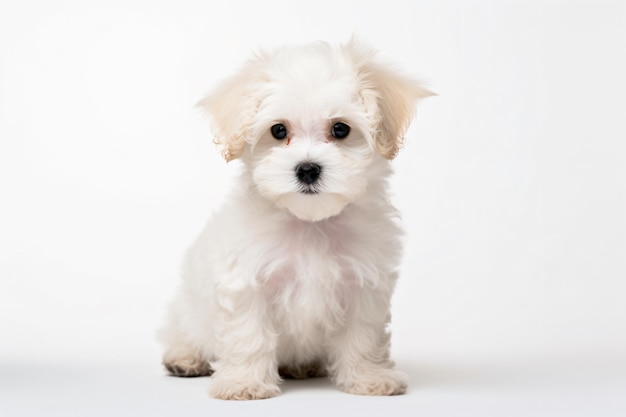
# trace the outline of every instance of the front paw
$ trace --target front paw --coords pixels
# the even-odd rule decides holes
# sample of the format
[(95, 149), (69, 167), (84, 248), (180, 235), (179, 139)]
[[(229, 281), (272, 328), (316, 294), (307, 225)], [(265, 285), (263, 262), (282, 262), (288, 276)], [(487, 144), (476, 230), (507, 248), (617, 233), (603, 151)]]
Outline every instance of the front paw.
[(358, 395), (384, 396), (405, 394), (408, 382), (408, 378), (405, 373), (391, 369), (375, 369), (355, 374), (347, 378), (338, 384), (339, 388), (348, 393)]
[(254, 400), (271, 398), (280, 394), (280, 390), (277, 384), (271, 383), (266, 383), (252, 379), (232, 379), (216, 377), (213, 380), (209, 389), (209, 395), (214, 398), (228, 400)]

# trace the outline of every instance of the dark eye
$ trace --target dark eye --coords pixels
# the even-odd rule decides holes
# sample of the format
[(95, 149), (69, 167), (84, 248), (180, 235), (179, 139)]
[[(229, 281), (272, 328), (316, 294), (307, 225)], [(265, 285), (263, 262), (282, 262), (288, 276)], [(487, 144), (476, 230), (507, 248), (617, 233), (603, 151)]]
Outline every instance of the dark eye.
[(276, 124), (271, 127), (271, 132), (274, 138), (280, 140), (281, 140), (286, 138), (288, 134), (286, 127), (282, 124)]
[(331, 131), (332, 136), (338, 139), (342, 139), (346, 138), (349, 134), (350, 132), (350, 128), (347, 124), (340, 122), (333, 124)]

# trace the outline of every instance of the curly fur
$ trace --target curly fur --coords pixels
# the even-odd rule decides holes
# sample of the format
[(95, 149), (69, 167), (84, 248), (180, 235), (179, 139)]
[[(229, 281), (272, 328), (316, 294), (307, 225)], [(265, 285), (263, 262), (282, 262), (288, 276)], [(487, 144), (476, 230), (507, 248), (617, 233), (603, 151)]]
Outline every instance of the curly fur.
[[(389, 307), (401, 254), (401, 234), (397, 214), (387, 198), (387, 179), (391, 172), (390, 161), (398, 151), (418, 100), (431, 94), (413, 80), (376, 61), (375, 52), (354, 41), (338, 46), (319, 43), (260, 53), (200, 103), (212, 119), (216, 139), (226, 160), (240, 158), (243, 168), (238, 185), (220, 212), (215, 214), (189, 250), (184, 263), (183, 282), (172, 305), (168, 320), (160, 334), (165, 347), (164, 364), (174, 375), (189, 376), (214, 374), (209, 394), (222, 399), (259, 399), (279, 395), (280, 374), (297, 377), (328, 374), (338, 387), (350, 393), (368, 395), (388, 395), (404, 393), (407, 383), (406, 375), (394, 369), (389, 356)], [(322, 167), (319, 180), (309, 185), (299, 182), (294, 167), (303, 162), (313, 162)], [(347, 139), (336, 139), (330, 135), (332, 124), (341, 120), (352, 128)], [(271, 125), (284, 123), (290, 135), (282, 141), (271, 136)]]

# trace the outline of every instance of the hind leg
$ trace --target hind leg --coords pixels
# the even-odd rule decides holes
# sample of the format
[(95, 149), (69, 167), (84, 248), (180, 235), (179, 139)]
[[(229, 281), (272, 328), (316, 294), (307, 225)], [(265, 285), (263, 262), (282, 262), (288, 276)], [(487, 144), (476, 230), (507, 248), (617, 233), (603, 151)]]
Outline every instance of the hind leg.
[(210, 316), (210, 312), (203, 310), (198, 310), (196, 305), (190, 297), (188, 292), (181, 287), (170, 305), (165, 322), (158, 331), (157, 336), (164, 348), (162, 363), (171, 375), (181, 377), (190, 377), (209, 376), (214, 372), (208, 361), (213, 361), (212, 352), (212, 338), (210, 321), (200, 319)]
[(165, 348), (165, 352), (163, 356), (162, 363), (172, 376), (187, 377), (210, 376), (213, 372), (208, 360), (213, 358), (206, 357), (206, 353), (200, 349), (199, 345), (206, 344), (202, 342), (190, 343), (183, 328), (180, 323), (180, 312), (172, 308), (169, 319), (166, 323), (160, 330), (158, 335)]

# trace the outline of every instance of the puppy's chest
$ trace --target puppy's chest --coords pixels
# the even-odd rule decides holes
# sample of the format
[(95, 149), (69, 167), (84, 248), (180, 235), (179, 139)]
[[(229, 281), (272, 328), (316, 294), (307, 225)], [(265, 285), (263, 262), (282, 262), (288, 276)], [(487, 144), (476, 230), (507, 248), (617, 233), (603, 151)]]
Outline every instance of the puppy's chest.
[(349, 271), (336, 259), (331, 256), (320, 262), (321, 258), (317, 255), (313, 258), (300, 255), (293, 255), (293, 264), (286, 264), (283, 269), (272, 274), (267, 281), (263, 283), (263, 290), (269, 302), (270, 312), (279, 328), (281, 333), (294, 335), (299, 338), (316, 333), (319, 328), (335, 328), (345, 322), (346, 316), (352, 304), (357, 286)]
[(358, 285), (350, 264), (359, 261), (355, 249), (358, 239), (349, 228), (322, 228), (307, 225), (306, 227), (295, 226), (286, 230), (280, 235), (279, 243), (268, 253), (268, 263), (262, 269), (260, 283), (265, 293), (277, 310), (296, 312), (314, 317), (320, 317), (328, 313), (332, 315), (342, 314), (349, 305), (350, 295)]

